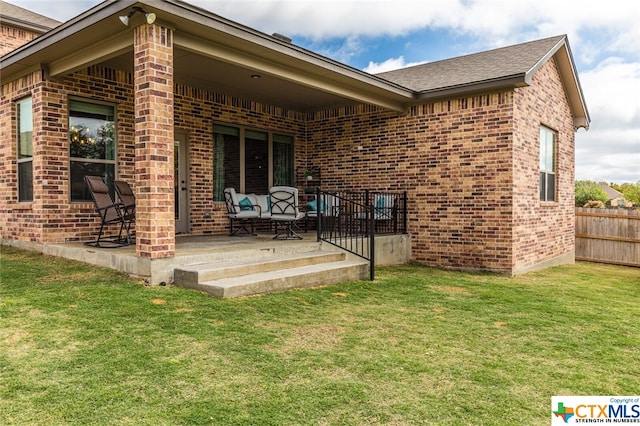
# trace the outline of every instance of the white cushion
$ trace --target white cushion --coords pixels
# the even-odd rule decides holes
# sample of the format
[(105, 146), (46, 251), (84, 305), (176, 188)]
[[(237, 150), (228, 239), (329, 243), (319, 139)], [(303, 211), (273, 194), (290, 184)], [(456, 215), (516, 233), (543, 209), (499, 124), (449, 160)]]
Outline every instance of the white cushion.
[(267, 219), (271, 217), (270, 211), (270, 207), (268, 199), (269, 195), (255, 195), (256, 203), (260, 208), (261, 216), (259, 216), (263, 219)]

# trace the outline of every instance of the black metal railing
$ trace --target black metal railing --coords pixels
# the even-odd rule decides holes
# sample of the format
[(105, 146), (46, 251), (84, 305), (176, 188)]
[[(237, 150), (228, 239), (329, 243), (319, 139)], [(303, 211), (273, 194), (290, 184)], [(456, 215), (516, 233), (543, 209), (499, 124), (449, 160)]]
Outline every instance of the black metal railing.
[(403, 234), (407, 233), (407, 191), (402, 192), (358, 191), (324, 191), (318, 188), (316, 194), (316, 224), (318, 241), (323, 241), (341, 248), (368, 261), (370, 266), (370, 280), (375, 278), (375, 235), (382, 235)]

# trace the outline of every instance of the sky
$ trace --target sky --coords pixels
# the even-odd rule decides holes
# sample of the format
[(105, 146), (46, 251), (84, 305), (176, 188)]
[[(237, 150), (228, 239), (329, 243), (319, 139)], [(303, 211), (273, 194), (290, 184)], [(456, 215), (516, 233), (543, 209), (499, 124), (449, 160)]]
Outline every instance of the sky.
[[(557, 35), (567, 35), (591, 120), (590, 130), (579, 129), (576, 133), (576, 179), (621, 183), (640, 183), (640, 23), (640, 1), (630, 0), (586, 1), (577, 0), (188, 0), (193, 4), (224, 17), (268, 34), (279, 33), (290, 37), (295, 44), (367, 72), (376, 73), (422, 63), (435, 61)], [(60, 21), (66, 21), (101, 2), (96, 0), (5, 0), (11, 3)]]

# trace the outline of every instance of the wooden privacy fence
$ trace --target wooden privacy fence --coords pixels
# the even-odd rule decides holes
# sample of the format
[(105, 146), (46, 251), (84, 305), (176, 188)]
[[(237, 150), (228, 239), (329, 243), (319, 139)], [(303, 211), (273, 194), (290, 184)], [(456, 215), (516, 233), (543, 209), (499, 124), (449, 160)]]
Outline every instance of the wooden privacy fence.
[(576, 260), (582, 260), (640, 267), (640, 211), (636, 210), (616, 209), (600, 209), (576, 208)]

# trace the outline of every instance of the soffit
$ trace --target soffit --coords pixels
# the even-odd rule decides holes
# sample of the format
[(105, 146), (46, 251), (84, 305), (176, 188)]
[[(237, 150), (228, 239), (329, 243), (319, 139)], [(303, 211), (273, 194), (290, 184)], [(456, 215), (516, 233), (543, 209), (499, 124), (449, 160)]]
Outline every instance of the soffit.
[[(218, 93), (298, 111), (309, 111), (329, 106), (356, 104), (355, 100), (312, 87), (289, 81), (274, 75), (228, 63), (191, 52), (177, 46), (174, 50), (174, 78), (176, 83), (198, 88), (205, 89)], [(133, 72), (133, 54), (130, 50), (99, 63), (108, 67)], [(257, 74), (261, 78), (251, 78)]]

